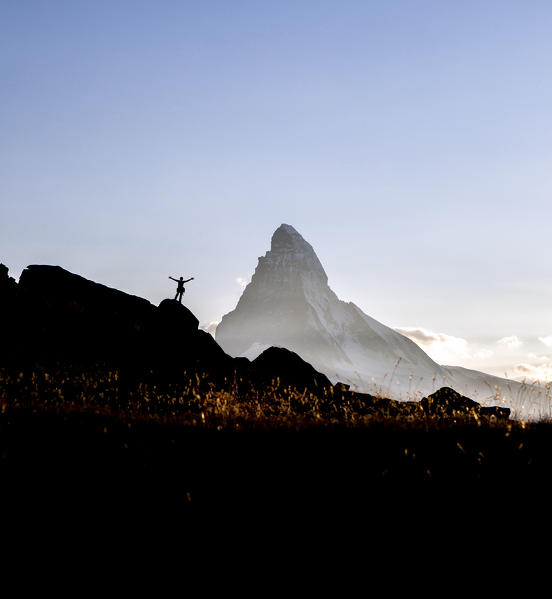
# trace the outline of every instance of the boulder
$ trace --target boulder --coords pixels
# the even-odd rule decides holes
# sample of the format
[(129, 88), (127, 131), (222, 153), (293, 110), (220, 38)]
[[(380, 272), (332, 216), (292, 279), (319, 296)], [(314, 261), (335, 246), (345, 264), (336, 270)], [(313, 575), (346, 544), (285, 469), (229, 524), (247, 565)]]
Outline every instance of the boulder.
[(189, 309), (175, 300), (171, 299), (164, 299), (159, 305), (156, 315), (158, 326), (167, 327), (168, 330), (178, 330), (178, 333), (186, 335), (194, 334), (198, 331), (199, 321)]
[(290, 386), (300, 390), (306, 390), (314, 392), (319, 392), (325, 389), (330, 390), (333, 386), (327, 377), (314, 369), (312, 365), (305, 361), (297, 354), (287, 349), (279, 347), (270, 347), (260, 354), (251, 364), (252, 378), (258, 383), (265, 385), (277, 384), (280, 388)]
[(510, 414), (510, 408), (490, 407), (483, 407), (477, 402), (467, 397), (461, 395), (453, 389), (449, 387), (442, 387), (433, 394), (423, 398), (419, 403), (424, 413), (430, 416), (445, 417), (485, 417), (508, 418)]
[(511, 409), (506, 407), (492, 406), (486, 407), (480, 406), (480, 415), (487, 418), (500, 419), (508, 419), (511, 413)]
[(337, 382), (334, 386), (334, 390), (340, 392), (344, 393), (349, 391), (350, 389), (350, 384), (348, 384), (341, 382)]

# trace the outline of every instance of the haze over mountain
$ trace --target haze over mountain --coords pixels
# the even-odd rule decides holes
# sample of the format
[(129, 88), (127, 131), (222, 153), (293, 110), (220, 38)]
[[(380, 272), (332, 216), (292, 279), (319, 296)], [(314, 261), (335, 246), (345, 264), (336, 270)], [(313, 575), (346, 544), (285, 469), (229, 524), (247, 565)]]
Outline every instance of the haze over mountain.
[(269, 346), (281, 346), (292, 350), (329, 377), (332, 382), (342, 381), (361, 392), (381, 394), (404, 400), (419, 399), (445, 384), (485, 405), (504, 405), (511, 408), (517, 417), (539, 417), (549, 408), (545, 390), (461, 367), (439, 365), (410, 339), (370, 317), (353, 303), (340, 300), (328, 285), (328, 277), (313, 248), (291, 225), (283, 224), (273, 233), (270, 251), (260, 258), (250, 283), (245, 288), (235, 309), (223, 317), (216, 330), (216, 340), (229, 355), (253, 359)]

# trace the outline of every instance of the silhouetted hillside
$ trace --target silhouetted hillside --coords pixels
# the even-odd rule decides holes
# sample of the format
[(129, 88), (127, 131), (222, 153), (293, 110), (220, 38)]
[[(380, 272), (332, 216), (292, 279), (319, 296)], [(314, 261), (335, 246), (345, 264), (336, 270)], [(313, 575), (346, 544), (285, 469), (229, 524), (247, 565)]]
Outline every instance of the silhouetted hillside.
[(4, 266), (0, 272), (0, 305), (4, 328), (0, 352), (1, 366), (24, 367), (43, 366), (84, 366), (102, 364), (109, 367), (121, 369), (124, 375), (135, 380), (158, 380), (173, 382), (201, 378), (222, 388), (232, 382), (263, 384), (278, 379), (293, 387), (316, 388), (320, 380), (331, 387), (327, 379), (293, 353), (283, 349), (268, 352), (263, 358), (252, 363), (248, 359), (233, 358), (226, 354), (211, 336), (198, 328), (198, 319), (184, 306), (172, 299), (165, 299), (156, 307), (146, 300), (86, 279), (57, 266), (31, 265), (24, 270), (17, 285)]

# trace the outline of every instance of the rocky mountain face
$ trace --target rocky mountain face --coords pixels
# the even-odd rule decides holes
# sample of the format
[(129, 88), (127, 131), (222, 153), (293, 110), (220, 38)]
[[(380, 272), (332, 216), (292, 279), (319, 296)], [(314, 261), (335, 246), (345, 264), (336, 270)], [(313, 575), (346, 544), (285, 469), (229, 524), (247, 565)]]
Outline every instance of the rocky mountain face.
[(223, 317), (216, 330), (216, 341), (232, 356), (243, 356), (253, 359), (269, 346), (278, 346), (290, 349), (327, 376), (333, 383), (344, 382), (359, 392), (377, 394), (403, 400), (420, 399), (444, 386), (451, 387), (461, 394), (475, 399), (484, 405), (507, 405), (519, 415), (540, 412), (545, 397), (536, 393), (531, 396), (516, 382), (461, 368), (439, 365), (411, 340), (367, 315), (353, 303), (340, 300), (328, 285), (328, 278), (312, 246), (289, 224), (283, 224), (273, 233), (270, 251), (260, 258), (250, 283), (246, 287), (235, 309)]
[(252, 359), (267, 347), (273, 345), (291, 348), (309, 361), (324, 356), (324, 364), (348, 360), (336, 339), (324, 327), (319, 325), (317, 307), (327, 311), (338, 301), (327, 285), (327, 276), (312, 247), (289, 225), (283, 225), (273, 234), (271, 251), (259, 259), (259, 263), (251, 282), (244, 290), (235, 311), (223, 317), (216, 331), (216, 339), (231, 355), (245, 355)]
[(418, 377), (424, 374), (431, 383), (432, 376), (445, 377), (445, 371), (411, 340), (364, 314), (354, 303), (341, 301), (328, 285), (328, 278), (311, 245), (290, 225), (283, 224), (273, 234), (270, 250), (261, 258), (250, 283), (245, 289), (234, 311), (224, 316), (216, 329), (216, 340), (230, 355), (242, 355), (252, 358), (269, 345), (286, 347), (297, 353), (335, 381), (339, 380), (365, 391), (374, 391), (372, 376), (383, 382), (384, 374), (403, 377), (415, 372)]

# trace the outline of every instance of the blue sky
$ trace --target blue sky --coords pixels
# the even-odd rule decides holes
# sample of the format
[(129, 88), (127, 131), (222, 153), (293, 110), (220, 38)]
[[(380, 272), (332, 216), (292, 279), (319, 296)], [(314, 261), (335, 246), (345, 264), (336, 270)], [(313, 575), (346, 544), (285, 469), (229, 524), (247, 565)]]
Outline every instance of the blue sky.
[(383, 323), (410, 331), (436, 359), (502, 374), (524, 373), (552, 374), (552, 282), (549, 252), (552, 180), (552, 5), (548, 2), (323, 1), (79, 2), (2, 0), (0, 10), (0, 258), (16, 277), (28, 263), (52, 263), (157, 303), (173, 291), (167, 276), (196, 276), (186, 291), (186, 302), (204, 323), (215, 321), (234, 306), (258, 259), (269, 247), (271, 233), (283, 222), (291, 224), (315, 247), (335, 292)]

